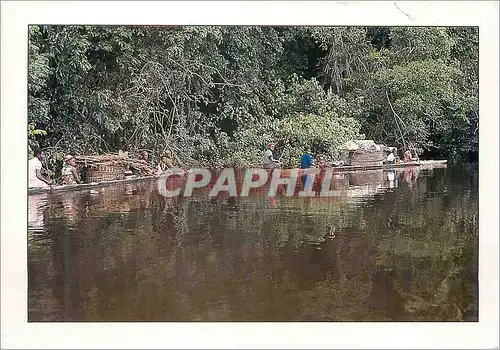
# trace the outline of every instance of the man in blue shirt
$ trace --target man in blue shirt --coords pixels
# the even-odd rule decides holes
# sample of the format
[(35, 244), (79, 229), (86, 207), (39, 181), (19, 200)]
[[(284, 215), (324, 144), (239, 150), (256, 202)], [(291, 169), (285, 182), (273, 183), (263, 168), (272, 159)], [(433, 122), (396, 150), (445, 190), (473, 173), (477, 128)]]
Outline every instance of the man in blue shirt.
[[(303, 169), (310, 169), (313, 164), (313, 159), (311, 155), (309, 153), (309, 149), (308, 147), (302, 156), (301, 155), (300, 162), (300, 168)], [(312, 181), (312, 177), (309, 175), (303, 175), (301, 179), (302, 179), (302, 183), (305, 188), (306, 181), (312, 188), (312, 183), (309, 183)]]
[(303, 169), (311, 168), (313, 160), (311, 155), (310, 155), (308, 151), (307, 151), (301, 156), (300, 161), (300, 168)]

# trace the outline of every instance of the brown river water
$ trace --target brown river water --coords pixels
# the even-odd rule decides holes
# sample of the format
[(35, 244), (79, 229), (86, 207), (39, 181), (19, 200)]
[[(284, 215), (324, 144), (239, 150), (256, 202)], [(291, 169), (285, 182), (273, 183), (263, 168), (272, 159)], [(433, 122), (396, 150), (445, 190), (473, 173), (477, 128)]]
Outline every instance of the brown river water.
[(28, 321), (477, 321), (478, 299), (477, 276), (478, 262), (478, 171), (475, 165), (449, 165), (445, 168), (355, 172), (336, 176), (333, 185), (339, 195), (331, 197), (267, 197), (264, 191), (254, 191), (249, 197), (208, 196), (208, 191), (197, 191), (193, 197), (166, 198), (159, 195), (155, 181), (118, 185), (99, 189), (93, 194), (89, 190), (30, 195), (28, 201)]

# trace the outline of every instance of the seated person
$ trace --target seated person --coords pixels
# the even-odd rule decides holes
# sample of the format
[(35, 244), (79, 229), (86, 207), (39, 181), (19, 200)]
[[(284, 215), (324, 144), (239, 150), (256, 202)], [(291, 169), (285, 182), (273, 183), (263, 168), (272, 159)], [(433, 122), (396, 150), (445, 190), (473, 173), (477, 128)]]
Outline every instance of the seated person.
[(141, 169), (133, 168), (132, 170), (134, 175), (139, 176), (150, 176), (155, 174), (155, 172), (154, 167), (150, 161), (149, 155), (147, 151), (143, 150), (140, 154), (138, 159), (141, 164), (142, 162), (143, 166), (138, 167)]
[(76, 163), (74, 157), (71, 155), (67, 155), (64, 159), (64, 163), (62, 171), (62, 179), (61, 183), (64, 185), (71, 185), (78, 184), (82, 183), (82, 182), (78, 174), (76, 167)]
[(407, 149), (404, 153), (403, 158), (403, 162), (407, 163), (410, 162), (411, 162), (411, 153), (409, 149)]
[(170, 151), (166, 151), (164, 155), (161, 158), (161, 160), (157, 167), (157, 169), (156, 173), (159, 174), (163, 173), (163, 172), (174, 167), (174, 163), (171, 158), (172, 158), (171, 152)]
[(278, 166), (280, 162), (279, 160), (274, 158), (273, 153), (274, 148), (275, 148), (274, 144), (270, 143), (269, 145), (268, 143), (268, 148), (264, 153), (261, 160), (261, 163), (264, 169), (271, 169), (271, 174), (277, 166)]
[(149, 155), (147, 151), (143, 151), (140, 153), (139, 160), (140, 160), (149, 165)]
[(387, 157), (385, 161), (386, 164), (393, 164), (395, 161), (395, 157), (393, 151), (391, 150)]

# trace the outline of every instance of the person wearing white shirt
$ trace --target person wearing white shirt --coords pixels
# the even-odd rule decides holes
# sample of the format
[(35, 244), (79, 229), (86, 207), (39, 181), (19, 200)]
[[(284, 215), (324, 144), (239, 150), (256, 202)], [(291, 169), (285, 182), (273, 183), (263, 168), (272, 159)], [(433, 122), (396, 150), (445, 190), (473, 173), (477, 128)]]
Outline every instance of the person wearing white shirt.
[(52, 185), (52, 181), (43, 177), (41, 173), (42, 166), (42, 162), (46, 158), (42, 150), (36, 149), (34, 153), (34, 157), (28, 163), (29, 188), (43, 188), (48, 187)]
[(279, 163), (279, 160), (275, 159), (273, 155), (274, 146), (271, 142), (268, 146), (268, 148), (264, 153), (261, 160), (262, 166), (266, 169), (270, 169), (274, 170)]
[(386, 163), (390, 163), (388, 164), (394, 163), (395, 159), (395, 157), (392, 151), (390, 151), (390, 152), (386, 159)]

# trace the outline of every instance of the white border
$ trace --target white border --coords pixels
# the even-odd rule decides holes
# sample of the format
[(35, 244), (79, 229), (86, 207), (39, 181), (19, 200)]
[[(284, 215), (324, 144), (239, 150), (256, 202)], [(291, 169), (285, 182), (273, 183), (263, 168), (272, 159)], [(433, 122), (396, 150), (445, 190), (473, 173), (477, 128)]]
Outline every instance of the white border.
[[(2, 348), (212, 348), (330, 348), (334, 347), (351, 348), (404, 348), (487, 348), (498, 347), (498, 270), (498, 129), (498, 88), (499, 14), (497, 1), (421, 2), (398, 1), (399, 10), (392, 2), (225, 2), (97, 2), (9, 2), (1, 3), (1, 214), (1, 336)], [(231, 24), (319, 25), (480, 25), (480, 108), (481, 112), (480, 133), (481, 141), (480, 160), (480, 246), (479, 323), (456, 324), (412, 323), (325, 323), (311, 324), (289, 323), (187, 323), (163, 324), (159, 323), (77, 324), (27, 324), (26, 236), (27, 228), (26, 197), (26, 162), (27, 26), (29, 24)]]

